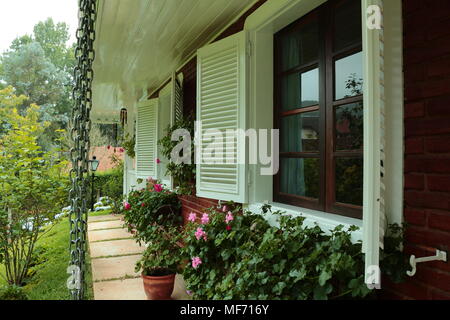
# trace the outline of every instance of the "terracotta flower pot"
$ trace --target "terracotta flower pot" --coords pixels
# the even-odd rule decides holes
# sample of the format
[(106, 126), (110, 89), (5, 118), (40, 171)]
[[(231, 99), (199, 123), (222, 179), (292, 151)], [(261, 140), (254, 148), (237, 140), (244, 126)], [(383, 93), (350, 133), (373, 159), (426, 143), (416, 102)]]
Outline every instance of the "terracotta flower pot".
[(171, 296), (174, 289), (175, 274), (164, 276), (146, 276), (142, 274), (142, 277), (144, 285), (144, 289), (148, 300), (171, 300)]

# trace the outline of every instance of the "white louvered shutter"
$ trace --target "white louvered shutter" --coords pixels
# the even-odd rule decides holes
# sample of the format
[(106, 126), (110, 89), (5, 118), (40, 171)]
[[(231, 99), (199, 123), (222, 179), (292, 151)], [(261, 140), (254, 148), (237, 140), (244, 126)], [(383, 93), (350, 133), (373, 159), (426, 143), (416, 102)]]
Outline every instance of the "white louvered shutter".
[(136, 171), (137, 178), (156, 177), (156, 172), (157, 136), (158, 103), (158, 98), (145, 101), (138, 103), (137, 118), (136, 152)]
[[(246, 33), (242, 32), (204, 47), (198, 51), (197, 60), (197, 127), (196, 131), (197, 187), (197, 196), (221, 200), (230, 200), (240, 203), (246, 203), (247, 199), (246, 168), (245, 162), (246, 157), (245, 136), (239, 135), (228, 135), (228, 139), (225, 141), (226, 130), (245, 129), (246, 113)], [(222, 146), (220, 139), (212, 140), (208, 134), (208, 130), (219, 130), (226, 144), (220, 151), (218, 147)], [(214, 162), (218, 156), (223, 156), (222, 161)]]
[(172, 113), (173, 111), (172, 123), (173, 123), (182, 119), (183, 117), (183, 85), (182, 80), (177, 77), (175, 72), (174, 74), (173, 72), (172, 79)]
[(376, 5), (383, 9), (383, 0), (363, 0), (363, 34), (364, 68), (365, 79), (364, 86), (364, 104), (365, 108), (364, 121), (364, 189), (363, 224), (363, 250), (365, 254), (366, 274), (365, 272), (366, 283), (376, 283), (373, 271), (374, 266), (379, 266), (380, 247), (382, 249), (386, 225), (385, 198), (385, 185), (384, 181), (385, 173), (384, 165), (385, 159), (385, 119), (384, 68), (384, 34), (383, 29), (369, 29), (366, 24), (367, 8), (372, 5)]

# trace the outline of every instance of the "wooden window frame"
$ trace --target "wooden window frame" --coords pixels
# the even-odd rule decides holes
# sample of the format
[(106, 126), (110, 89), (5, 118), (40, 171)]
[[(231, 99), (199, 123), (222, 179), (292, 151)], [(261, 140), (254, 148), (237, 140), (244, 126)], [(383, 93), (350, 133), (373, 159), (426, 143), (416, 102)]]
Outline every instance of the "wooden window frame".
[[(319, 159), (319, 198), (315, 199), (280, 192), (281, 164), (280, 170), (274, 177), (274, 188), (273, 195), (274, 201), (359, 219), (362, 219), (362, 206), (340, 203), (336, 202), (335, 181), (335, 162), (337, 158), (358, 158), (363, 159), (364, 149), (348, 151), (336, 151), (335, 120), (335, 109), (340, 106), (363, 101), (363, 95), (356, 96), (335, 100), (335, 61), (362, 51), (362, 39), (357, 43), (337, 51), (333, 49), (334, 39), (334, 17), (333, 13), (335, 8), (346, 1), (339, 0), (335, 1), (329, 1), (280, 31), (274, 35), (274, 128), (281, 129), (281, 119), (287, 116), (315, 111), (319, 111), (319, 152), (290, 152), (286, 153), (280, 152), (280, 165), (282, 158), (314, 158)], [(319, 27), (319, 55), (318, 60), (282, 71), (280, 57), (281, 47), (280, 43), (283, 35), (299, 29), (310, 21), (317, 18)], [(291, 110), (283, 113), (281, 104), (282, 90), (282, 77), (292, 73), (301, 73), (319, 67), (319, 105)], [(284, 138), (280, 134), (280, 141)]]

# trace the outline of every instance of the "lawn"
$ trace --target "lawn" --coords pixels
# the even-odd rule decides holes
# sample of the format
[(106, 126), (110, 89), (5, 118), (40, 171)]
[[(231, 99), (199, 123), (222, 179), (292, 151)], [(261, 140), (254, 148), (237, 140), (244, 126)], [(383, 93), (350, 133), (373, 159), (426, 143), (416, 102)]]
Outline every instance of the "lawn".
[[(69, 275), (66, 271), (68, 266), (69, 260), (68, 243), (69, 245), (69, 222), (67, 218), (63, 218), (61, 221), (57, 222), (49, 232), (42, 238), (38, 241), (36, 250), (40, 251), (39, 258), (40, 263), (31, 269), (33, 276), (29, 279), (27, 284), (24, 288), (25, 292), (30, 300), (66, 300), (70, 298), (66, 284)], [(88, 272), (86, 277), (87, 287), (87, 299), (93, 299), (93, 292), (91, 271), (89, 254), (87, 254), (87, 268)], [(109, 210), (104, 212), (94, 213), (91, 216), (105, 215), (110, 214)], [(0, 273), (4, 274), (4, 266), (0, 264)], [(6, 283), (0, 276), (0, 286)]]

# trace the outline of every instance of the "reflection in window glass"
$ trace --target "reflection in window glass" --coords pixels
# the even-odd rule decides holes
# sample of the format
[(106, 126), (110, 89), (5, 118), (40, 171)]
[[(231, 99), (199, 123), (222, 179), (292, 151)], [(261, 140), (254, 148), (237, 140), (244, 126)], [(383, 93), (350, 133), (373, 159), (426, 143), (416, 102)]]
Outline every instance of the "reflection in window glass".
[(283, 81), (282, 110), (286, 111), (318, 105), (319, 95), (319, 72), (317, 68), (300, 74), (296, 73), (285, 77)]
[(282, 158), (280, 165), (280, 192), (283, 193), (317, 199), (319, 196), (319, 159)]
[(334, 47), (335, 51), (338, 51), (344, 49), (361, 42), (362, 34), (361, 8), (361, 0), (348, 0), (341, 5), (337, 6), (335, 12), (335, 23), (334, 29), (335, 33), (334, 38)]
[(362, 58), (363, 60), (362, 52), (358, 52), (358, 53), (348, 56), (335, 62), (335, 99), (337, 100), (362, 94), (363, 86), (363, 75)]
[(355, 205), (362, 206), (363, 202), (363, 158), (336, 158), (335, 163), (335, 171), (336, 175), (335, 179), (336, 201), (340, 203), (345, 203)]
[(318, 58), (318, 47), (319, 39), (318, 41), (319, 31), (317, 21), (314, 21), (294, 32), (286, 35), (282, 37), (282, 71), (284, 71), (316, 61)]
[(310, 112), (284, 117), (282, 118), (281, 131), (281, 152), (319, 152), (319, 111), (314, 112)]
[(359, 150), (363, 148), (363, 105), (362, 101), (357, 103), (336, 107), (335, 118), (336, 149), (337, 151), (350, 150)]

